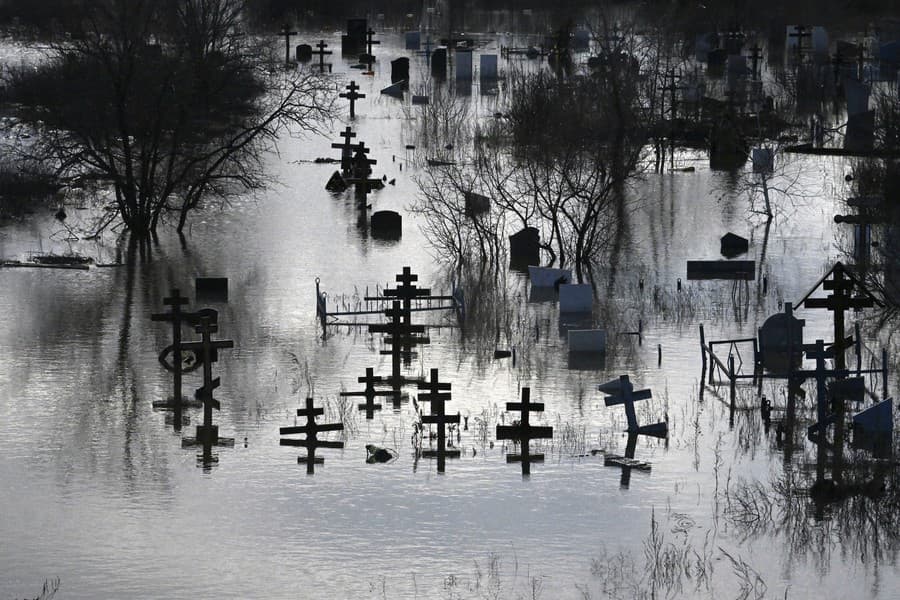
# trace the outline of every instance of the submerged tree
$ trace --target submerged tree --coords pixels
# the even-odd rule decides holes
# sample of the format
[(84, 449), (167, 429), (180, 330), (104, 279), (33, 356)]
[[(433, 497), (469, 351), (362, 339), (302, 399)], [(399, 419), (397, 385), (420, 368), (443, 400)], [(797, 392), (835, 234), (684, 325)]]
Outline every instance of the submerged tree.
[(332, 85), (312, 74), (280, 68), (264, 47), (241, 33), (242, 3), (238, 0), (105, 0), (83, 3), (83, 18), (68, 42), (54, 46), (50, 59), (36, 69), (15, 72), (9, 87), (9, 99), (23, 106), (22, 117), (40, 125), (42, 134), (28, 152), (53, 164), (61, 176), (87, 176), (109, 181), (116, 194), (115, 214), (134, 235), (151, 235), (168, 213), (176, 215), (179, 232), (185, 227), (188, 215), (206, 199), (259, 188), (267, 182), (262, 160), (282, 133), (315, 132), (331, 115)]

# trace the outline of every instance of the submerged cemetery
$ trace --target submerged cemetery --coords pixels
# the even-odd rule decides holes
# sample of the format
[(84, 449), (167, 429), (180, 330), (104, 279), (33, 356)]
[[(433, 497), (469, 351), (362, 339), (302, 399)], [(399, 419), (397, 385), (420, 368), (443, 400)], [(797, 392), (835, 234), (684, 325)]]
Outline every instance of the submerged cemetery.
[(0, 0), (0, 476), (0, 598), (695, 598), (895, 598), (900, 587), (900, 464), (894, 431), (900, 362), (898, 184), (900, 180), (900, 6), (847, 7), (844, 3), (494, 2), (435, 0), (396, 3), (212, 1), (52, 3)]

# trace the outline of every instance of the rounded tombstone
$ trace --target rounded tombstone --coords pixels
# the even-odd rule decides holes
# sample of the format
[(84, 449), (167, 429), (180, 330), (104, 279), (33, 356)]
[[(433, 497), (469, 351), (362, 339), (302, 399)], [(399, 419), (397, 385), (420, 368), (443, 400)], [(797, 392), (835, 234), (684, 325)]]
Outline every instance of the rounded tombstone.
[(377, 239), (396, 240), (401, 238), (402, 234), (402, 218), (399, 213), (392, 211), (379, 211), (372, 214), (371, 219), (371, 226), (372, 236)]
[(299, 62), (308, 62), (312, 60), (313, 52), (312, 46), (308, 44), (301, 44), (296, 46), (295, 53), (296, 51), (296, 60)]
[(793, 316), (791, 303), (785, 303), (785, 311), (769, 317), (759, 330), (759, 349), (762, 366), (769, 371), (786, 375), (790, 368), (797, 368), (802, 360), (803, 328), (806, 322)]

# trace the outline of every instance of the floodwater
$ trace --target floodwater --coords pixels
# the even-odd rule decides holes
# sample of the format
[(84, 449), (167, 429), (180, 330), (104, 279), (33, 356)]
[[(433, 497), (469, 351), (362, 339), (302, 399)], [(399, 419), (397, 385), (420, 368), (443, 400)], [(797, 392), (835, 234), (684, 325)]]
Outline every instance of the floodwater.
[[(358, 327), (332, 326), (324, 337), (315, 312), (315, 279), (333, 300), (373, 291), (409, 265), (424, 286), (449, 292), (449, 278), (409, 212), (423, 158), (409, 151), (417, 108), (378, 93), (390, 80), (388, 59), (406, 53), (398, 34), (383, 34), (373, 79), (334, 57), (334, 77), (363, 87), (354, 128), (378, 162), (373, 171), (397, 182), (372, 196), (373, 209), (397, 210), (405, 216), (401, 242), (374, 241), (360, 226), (352, 197), (330, 195), (323, 186), (336, 166), (315, 164), (348, 122), (334, 122), (331, 138), (284, 138), (269, 165), (282, 183), (260, 195), (194, 214), (184, 241), (166, 230), (147, 252), (105, 241), (71, 241), (50, 214), (0, 229), (0, 256), (76, 251), (119, 266), (84, 270), (2, 269), (0, 306), (0, 598), (33, 597), (48, 578), (60, 577), (60, 598), (589, 598), (641, 596), (739, 598), (897, 598), (896, 529), (881, 530), (877, 540), (838, 506), (817, 519), (809, 497), (778, 495), (777, 482), (808, 475), (814, 451), (801, 441), (789, 460), (762, 426), (756, 396), (746, 384), (738, 387), (738, 410), (730, 416), (727, 383), (700, 393), (699, 324), (704, 323), (708, 340), (750, 336), (783, 302), (798, 302), (842, 253), (845, 232), (830, 220), (847, 194), (842, 178), (849, 167), (838, 159), (789, 159), (806, 173), (804, 197), (784, 202), (765, 239), (764, 221), (750, 213), (746, 196), (729, 194), (729, 174), (709, 171), (706, 160), (679, 154), (678, 162), (697, 171), (649, 174), (634, 188), (635, 208), (614, 272), (603, 270), (594, 322), (612, 333), (605, 361), (571, 370), (554, 303), (529, 303), (527, 280), (512, 272), (502, 313), (515, 319), (496, 336), (485, 323), (468, 323), (464, 336), (453, 315), (432, 313), (422, 320), (439, 326), (404, 373), (423, 376), (433, 367), (453, 386), (447, 410), (470, 418), (456, 445), (463, 453), (438, 474), (434, 459), (414, 457), (412, 403), (379, 411), (371, 421), (355, 410), (345, 420), (344, 448), (319, 450), (325, 460), (310, 476), (296, 458), (306, 450), (279, 446), (279, 428), (296, 424), (295, 411), (309, 394), (327, 410), (322, 422), (338, 420), (340, 390), (357, 390), (366, 366), (388, 375), (381, 337)], [(171, 394), (171, 381), (155, 357), (169, 343), (167, 326), (149, 320), (172, 287), (192, 297), (194, 276), (229, 277), (229, 302), (217, 305), (221, 337), (235, 340), (234, 350), (222, 350), (213, 374), (222, 378), (215, 423), (236, 445), (214, 449), (219, 462), (206, 469), (151, 403)], [(605, 406), (596, 385), (624, 374), (654, 396), (637, 409), (643, 423), (669, 418), (669, 440), (639, 439), (635, 458), (652, 463), (650, 472), (633, 471), (626, 488), (620, 467), (605, 467), (601, 451), (624, 452), (624, 410)], [(554, 441), (540, 444), (546, 457), (525, 478), (493, 431), (523, 385), (546, 410), (536, 421), (554, 427)], [(751, 239), (750, 258), (761, 263), (768, 285), (686, 281), (685, 260), (718, 257), (719, 237), (729, 230)], [(802, 310), (807, 339), (829, 338), (829, 316)], [(770, 508), (742, 514), (734, 508), (757, 483)], [(367, 443), (393, 448), (400, 454), (391, 464), (365, 464)], [(472, 89), (473, 115), (489, 119), (494, 100)], [(778, 409), (784, 405), (783, 384), (775, 381), (763, 387)], [(497, 292), (474, 287), (463, 289), (470, 305)], [(493, 349), (517, 347), (517, 361), (492, 359)], [(68, 208), (70, 227), (90, 219), (90, 211)], [(313, 35), (306, 42), (324, 39), (339, 49), (336, 34)], [(186, 393), (200, 385), (197, 373), (185, 377)], [(640, 319), (644, 337), (613, 335), (636, 328)], [(422, 57), (412, 57), (413, 78), (424, 69)], [(202, 412), (190, 409), (189, 436)], [(878, 342), (870, 337), (866, 346), (880, 356)]]

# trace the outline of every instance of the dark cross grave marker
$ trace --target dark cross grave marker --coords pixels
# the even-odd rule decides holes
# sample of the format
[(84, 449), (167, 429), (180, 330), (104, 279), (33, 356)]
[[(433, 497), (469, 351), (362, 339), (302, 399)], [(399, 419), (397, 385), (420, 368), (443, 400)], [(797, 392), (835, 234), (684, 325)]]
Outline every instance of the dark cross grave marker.
[[(845, 369), (846, 365), (844, 353), (853, 341), (845, 338), (845, 311), (851, 309), (856, 310), (882, 305), (851, 272), (846, 269), (842, 263), (838, 262), (814, 287), (802, 301), (804, 308), (824, 308), (834, 313), (834, 327), (835, 365), (836, 369)], [(825, 290), (829, 290), (833, 293), (825, 298), (812, 298), (808, 297), (820, 286)], [(859, 292), (854, 297), (854, 292)]]
[(530, 424), (530, 412), (544, 412), (544, 403), (530, 403), (530, 388), (523, 387), (521, 393), (521, 402), (510, 402), (506, 404), (507, 411), (521, 411), (521, 417), (518, 423), (508, 426), (496, 425), (496, 436), (498, 440), (512, 440), (520, 444), (520, 454), (509, 454), (506, 459), (508, 463), (520, 461), (522, 465), (522, 472), (524, 476), (530, 475), (530, 462), (543, 462), (543, 454), (530, 454), (530, 440), (535, 439), (547, 439), (553, 437), (553, 428), (548, 426), (535, 426)]
[(386, 342), (392, 346), (391, 350), (379, 351), (383, 355), (392, 355), (392, 373), (388, 381), (393, 387), (396, 393), (394, 397), (394, 408), (399, 409), (400, 398), (399, 387), (404, 383), (413, 382), (402, 377), (401, 370), (401, 361), (409, 363), (413, 355), (412, 348), (416, 345), (430, 343), (430, 339), (425, 336), (416, 335), (424, 333), (425, 327), (421, 325), (414, 325), (404, 322), (404, 317), (406, 313), (402, 310), (400, 302), (395, 300), (392, 304), (392, 308), (385, 310), (386, 316), (390, 317), (391, 321), (385, 324), (375, 324), (369, 326), (369, 333), (387, 333), (390, 337), (386, 338)]
[(419, 400), (430, 402), (430, 414), (422, 416), (422, 423), (438, 425), (437, 438), (437, 451), (424, 451), (421, 456), (428, 457), (436, 457), (438, 462), (437, 472), (444, 472), (446, 457), (457, 458), (461, 455), (459, 450), (448, 450), (446, 446), (446, 432), (445, 425), (449, 423), (459, 423), (460, 419), (459, 415), (447, 415), (445, 411), (445, 402), (451, 400), (451, 383), (439, 381), (438, 370), (433, 368), (430, 372), (430, 381), (418, 383), (418, 389), (428, 391), (419, 395)]
[(382, 182), (378, 179), (368, 177), (372, 173), (371, 165), (376, 164), (377, 160), (367, 158), (365, 154), (369, 151), (362, 142), (354, 146), (355, 152), (352, 164), (352, 177), (345, 180), (349, 183), (354, 184), (357, 200), (364, 206), (368, 195), (375, 188), (372, 188)]
[(372, 45), (379, 45), (381, 42), (373, 39), (373, 37), (376, 33), (373, 29), (369, 28), (366, 32), (366, 40), (367, 54), (372, 56)]
[(644, 461), (634, 459), (638, 434), (634, 433), (629, 433), (627, 439), (625, 452), (624, 456), (614, 455), (609, 454), (604, 457), (604, 466), (613, 466), (621, 468), (620, 487), (626, 489), (630, 486), (630, 478), (632, 469), (637, 469), (648, 473), (651, 469), (651, 464)]
[(752, 78), (757, 81), (761, 79), (761, 75), (759, 67), (762, 56), (761, 49), (758, 44), (754, 44), (750, 49), (750, 54)]
[[(338, 135), (344, 139), (343, 143), (332, 143), (331, 148), (342, 150), (341, 159), (341, 166), (342, 174), (346, 177), (350, 175), (352, 170), (353, 149), (358, 146), (351, 143), (351, 139), (355, 138), (357, 134), (353, 132), (350, 126), (347, 126), (344, 131)], [(369, 151), (362, 146), (363, 152)]]
[(802, 55), (804, 48), (804, 39), (812, 37), (812, 33), (808, 31), (804, 25), (797, 25), (794, 27), (795, 31), (788, 34), (788, 37), (796, 38), (797, 40), (796, 52), (798, 56)]
[(397, 274), (395, 278), (399, 285), (393, 289), (385, 289), (383, 292), (384, 296), (397, 298), (402, 301), (402, 305), (405, 316), (405, 321), (408, 325), (411, 318), (412, 301), (417, 298), (426, 298), (431, 296), (431, 292), (430, 288), (420, 288), (414, 284), (418, 279), (418, 275), (411, 272), (411, 267), (404, 266), (401, 274)]
[(817, 422), (808, 428), (808, 438), (815, 442), (825, 442), (825, 437), (827, 426), (835, 421), (835, 414), (830, 410), (826, 384), (826, 378), (844, 378), (849, 375), (849, 371), (842, 367), (833, 369), (826, 369), (825, 364), (826, 359), (834, 359), (837, 364), (836, 356), (841, 352), (834, 346), (826, 348), (823, 340), (817, 340), (815, 344), (809, 344), (802, 346), (808, 358), (816, 360), (816, 366), (814, 370), (802, 370), (794, 371), (792, 375), (799, 378), (811, 377), (816, 380), (817, 400)]
[(382, 383), (385, 381), (379, 376), (374, 376), (373, 368), (366, 368), (366, 376), (358, 378), (358, 382), (366, 384), (365, 390), (361, 392), (341, 392), (340, 396), (344, 397), (361, 396), (366, 397), (366, 402), (358, 404), (358, 410), (366, 412), (366, 419), (373, 419), (374, 415), (374, 411), (382, 409), (382, 405), (374, 402), (376, 396), (393, 396), (396, 398), (399, 394), (396, 390), (376, 391), (375, 386), (378, 383)]
[[(319, 67), (320, 73), (324, 73), (326, 65), (324, 61), (325, 55), (331, 55), (333, 51), (327, 50), (329, 51), (324, 50), (329, 46), (324, 40), (320, 40), (316, 47), (318, 50), (313, 51), (312, 54), (319, 56)], [(329, 69), (330, 71), (330, 64)]]
[(307, 456), (298, 456), (298, 463), (307, 463), (307, 474), (313, 474), (315, 464), (324, 464), (324, 458), (316, 456), (316, 449), (321, 448), (343, 448), (344, 444), (340, 441), (318, 440), (318, 432), (337, 431), (343, 430), (343, 424), (339, 423), (327, 424), (317, 424), (315, 417), (324, 414), (324, 408), (314, 408), (313, 399), (308, 397), (306, 401), (306, 407), (297, 409), (297, 416), (306, 417), (307, 421), (306, 425), (280, 428), (280, 435), (299, 434), (306, 434), (306, 439), (282, 438), (279, 444), (283, 446), (301, 446), (307, 448)]
[(220, 386), (220, 378), (212, 378), (212, 363), (216, 361), (218, 349), (233, 348), (234, 344), (233, 340), (211, 340), (212, 334), (218, 332), (218, 325), (214, 323), (209, 315), (204, 315), (194, 330), (201, 335), (201, 341), (182, 344), (182, 348), (200, 353), (203, 364), (203, 386), (197, 390), (197, 395), (203, 403), (204, 416), (202, 425), (198, 425), (196, 429), (196, 441), (186, 445), (196, 445), (207, 444), (212, 445), (229, 444), (229, 439), (218, 437), (218, 427), (212, 424), (212, 410), (220, 410), (220, 403), (213, 398), (213, 390)]
[(355, 118), (355, 101), (358, 99), (365, 98), (367, 95), (358, 93), (359, 87), (353, 80), (347, 85), (348, 92), (339, 94), (339, 97), (348, 99), (350, 103), (350, 115), (351, 119)]
[(285, 63), (290, 65), (290, 37), (298, 35), (298, 31), (292, 31), (290, 25), (285, 23), (278, 35), (284, 36), (285, 42)]
[[(170, 292), (170, 296), (163, 299), (163, 304), (171, 307), (168, 313), (155, 313), (151, 315), (151, 320), (157, 322), (170, 322), (172, 326), (172, 343), (170, 347), (172, 351), (173, 395), (171, 401), (165, 401), (161, 403), (154, 403), (155, 408), (172, 408), (174, 412), (174, 429), (180, 432), (183, 418), (182, 413), (183, 408), (182, 387), (183, 362), (181, 335), (182, 322), (190, 320), (190, 313), (182, 312), (181, 307), (189, 303), (188, 298), (181, 296), (179, 289), (175, 288)], [(168, 351), (164, 350), (160, 355), (160, 360), (168, 370), (169, 366), (163, 361)]]
[(616, 379), (598, 386), (599, 391), (609, 394), (604, 400), (606, 407), (621, 404), (625, 406), (628, 427), (627, 432), (660, 437), (667, 437), (667, 423), (663, 422), (642, 426), (638, 424), (634, 406), (634, 402), (652, 398), (652, 393), (649, 389), (634, 391), (633, 385), (629, 380), (628, 375), (623, 375)]

